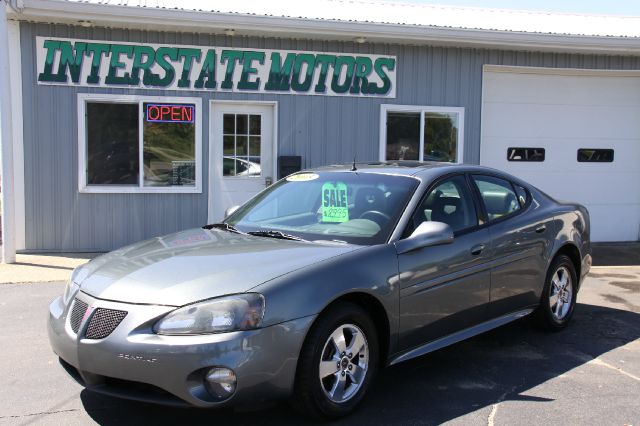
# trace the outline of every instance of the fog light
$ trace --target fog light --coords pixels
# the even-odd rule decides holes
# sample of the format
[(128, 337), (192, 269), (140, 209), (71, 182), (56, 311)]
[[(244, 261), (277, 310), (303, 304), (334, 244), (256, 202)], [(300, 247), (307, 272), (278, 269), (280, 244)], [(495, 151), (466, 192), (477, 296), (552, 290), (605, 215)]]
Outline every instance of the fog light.
[(211, 395), (220, 400), (227, 399), (235, 392), (237, 381), (234, 371), (230, 369), (221, 367), (214, 367), (209, 370), (206, 375), (204, 380), (206, 388)]

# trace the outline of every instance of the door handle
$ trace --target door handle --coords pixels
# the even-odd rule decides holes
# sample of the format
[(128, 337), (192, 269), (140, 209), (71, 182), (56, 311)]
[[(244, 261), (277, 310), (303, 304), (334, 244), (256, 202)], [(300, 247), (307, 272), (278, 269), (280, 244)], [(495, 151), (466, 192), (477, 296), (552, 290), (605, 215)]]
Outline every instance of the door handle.
[(481, 254), (485, 247), (485, 245), (484, 244), (480, 244), (471, 248), (470, 253), (475, 256)]
[(539, 233), (543, 233), (546, 229), (546, 225), (542, 225), (538, 227), (535, 230), (535, 232), (541, 234)]

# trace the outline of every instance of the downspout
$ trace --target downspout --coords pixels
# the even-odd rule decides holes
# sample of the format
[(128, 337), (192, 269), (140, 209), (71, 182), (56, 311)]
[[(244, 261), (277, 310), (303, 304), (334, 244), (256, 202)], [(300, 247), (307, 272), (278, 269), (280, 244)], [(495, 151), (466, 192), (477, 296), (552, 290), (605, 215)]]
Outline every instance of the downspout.
[(0, 172), (2, 188), (2, 207), (1, 211), (2, 231), (2, 259), (4, 263), (15, 263), (16, 259), (15, 238), (15, 208), (14, 185), (13, 154), (13, 139), (10, 83), (9, 78), (9, 68), (7, 11), (8, 5), (6, 0), (0, 0), (0, 147), (1, 165)]

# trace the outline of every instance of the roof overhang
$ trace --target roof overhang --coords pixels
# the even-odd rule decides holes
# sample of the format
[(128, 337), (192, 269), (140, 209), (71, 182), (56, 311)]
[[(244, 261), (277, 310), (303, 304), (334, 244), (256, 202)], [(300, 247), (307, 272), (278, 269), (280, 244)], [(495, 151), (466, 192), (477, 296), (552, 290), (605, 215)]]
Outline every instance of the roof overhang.
[(82, 21), (89, 21), (93, 26), (162, 31), (179, 31), (195, 33), (222, 33), (226, 29), (233, 29), (238, 36), (280, 37), (284, 38), (352, 41), (358, 37), (365, 37), (367, 42), (508, 49), (515, 50), (618, 55), (640, 55), (640, 38), (587, 36), (470, 29), (360, 22), (352, 22), (259, 15), (208, 12), (174, 9), (138, 7), (50, 0), (17, 0), (16, 8), (8, 13), (9, 18), (16, 20), (77, 25)]

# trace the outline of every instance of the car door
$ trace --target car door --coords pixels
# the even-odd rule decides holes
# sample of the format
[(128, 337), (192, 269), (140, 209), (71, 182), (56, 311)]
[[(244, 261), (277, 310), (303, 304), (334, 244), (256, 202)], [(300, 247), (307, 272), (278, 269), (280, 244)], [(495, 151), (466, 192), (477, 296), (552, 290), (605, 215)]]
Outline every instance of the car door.
[(538, 304), (546, 272), (545, 252), (547, 251), (549, 233), (553, 231), (553, 218), (536, 213), (536, 206), (526, 188), (494, 175), (482, 174), (474, 174), (470, 177), (481, 201), (491, 239), (492, 253), (490, 318), (494, 318), (534, 306)]
[(435, 183), (428, 189), (413, 216), (409, 229), (405, 233), (406, 237), (424, 220), (444, 222), (450, 225), (455, 233), (453, 243), (424, 248), (398, 255), (400, 278), (400, 349), (409, 349), (463, 329), (483, 321), (486, 317), (486, 308), (489, 301), (490, 281), (489, 248), (490, 242), (488, 230), (480, 227), (476, 204), (465, 175), (460, 174), (446, 177)]

